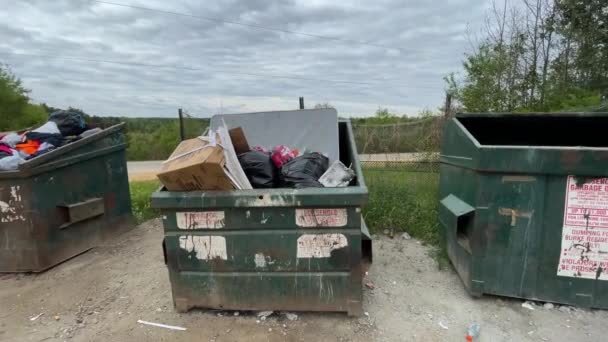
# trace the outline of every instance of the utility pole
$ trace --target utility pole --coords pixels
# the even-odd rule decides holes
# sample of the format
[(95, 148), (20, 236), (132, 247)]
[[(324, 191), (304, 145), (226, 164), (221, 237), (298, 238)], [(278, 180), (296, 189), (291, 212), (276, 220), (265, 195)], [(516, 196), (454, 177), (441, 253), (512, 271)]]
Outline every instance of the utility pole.
[(304, 97), (299, 97), (299, 109), (304, 109)]
[(184, 125), (183, 121), (183, 117), (182, 108), (178, 108), (179, 123), (180, 129), (180, 139), (181, 141), (185, 140)]

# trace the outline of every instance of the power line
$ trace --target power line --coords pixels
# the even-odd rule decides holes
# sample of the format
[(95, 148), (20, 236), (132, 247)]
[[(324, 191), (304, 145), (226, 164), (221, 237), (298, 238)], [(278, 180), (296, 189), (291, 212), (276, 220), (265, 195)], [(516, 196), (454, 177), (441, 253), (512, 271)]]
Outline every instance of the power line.
[(89, 1), (110, 5), (123, 7), (146, 11), (161, 13), (177, 16), (187, 17), (202, 20), (224, 23), (258, 29), (262, 30), (278, 32), (304, 36), (333, 41), (338, 41), (353, 44), (363, 45), (388, 49), (403, 50), (399, 47), (394, 47), (363, 41), (328, 36), (317, 34), (270, 27), (254, 24), (249, 24), (241, 22), (217, 18), (196, 15), (153, 8), (141, 6), (98, 0), (91, 0)]
[[(16, 52), (0, 52), (0, 55), (13, 55), (55, 59), (66, 60), (80, 61), (130, 66), (156, 68), (166, 68), (190, 71), (207, 71), (204, 69), (184, 66), (160, 64), (154, 64), (135, 62), (126, 62), (113, 60), (97, 59), (81, 57), (67, 56), (62, 56), (47, 54), (21, 53)], [(212, 71), (215, 73), (240, 75), (267, 78), (276, 78), (320, 82), (374, 86), (381, 85), (389, 85), (391, 81), (381, 80), (374, 80), (374, 82), (365, 82), (341, 80), (333, 80), (312, 78), (289, 75), (263, 74), (244, 72), (222, 71)], [(430, 89), (436, 90), (440, 87), (410, 86), (406, 85), (392, 84), (401, 88)]]

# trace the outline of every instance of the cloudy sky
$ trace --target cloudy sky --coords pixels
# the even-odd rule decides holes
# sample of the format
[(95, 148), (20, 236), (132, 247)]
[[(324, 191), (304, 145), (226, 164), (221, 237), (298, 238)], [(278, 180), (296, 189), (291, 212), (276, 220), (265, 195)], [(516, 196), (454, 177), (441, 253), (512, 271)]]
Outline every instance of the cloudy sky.
[[(319, 103), (331, 103), (344, 116), (363, 116), (372, 114), (379, 106), (388, 107), (391, 111), (413, 115), (423, 108), (435, 109), (442, 104), (444, 93), (443, 75), (460, 69), (462, 55), (471, 48), (465, 35), (467, 30), (476, 31), (481, 27), (489, 0), (377, 0), (373, 1), (289, 0), (281, 1), (259, 0), (202, 1), (196, 0), (109, 0), (115, 4), (86, 0), (0, 0), (0, 62), (8, 64), (30, 90), (33, 100), (59, 107), (74, 106), (96, 115), (147, 116), (175, 116), (176, 108), (181, 106), (196, 116), (206, 117), (219, 112), (227, 113), (287, 109), (297, 109), (298, 96), (304, 96), (307, 107)], [(147, 7), (157, 11), (132, 7)]]

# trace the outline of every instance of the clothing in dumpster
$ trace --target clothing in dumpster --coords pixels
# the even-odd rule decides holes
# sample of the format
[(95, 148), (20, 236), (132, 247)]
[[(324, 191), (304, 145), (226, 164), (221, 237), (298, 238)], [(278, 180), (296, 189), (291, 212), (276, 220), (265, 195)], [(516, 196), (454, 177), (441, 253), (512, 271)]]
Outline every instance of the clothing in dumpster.
[(13, 156), (8, 156), (0, 159), (0, 171), (9, 171), (16, 170), (20, 164), (24, 161), (24, 159), (17, 155), (11, 155)]
[(79, 113), (71, 111), (58, 111), (50, 115), (49, 121), (34, 130), (19, 134), (12, 132), (6, 133), (0, 140), (0, 171), (7, 171), (16, 170), (21, 163), (52, 151), (57, 148), (78, 140), (85, 136), (91, 136), (103, 130), (99, 128), (85, 132), (86, 126), (83, 116)]
[(14, 148), (16, 144), (23, 142), (22, 138), (19, 134), (12, 132), (4, 136), (0, 141), (0, 143), (6, 144), (7, 145), (12, 148)]
[(41, 133), (32, 131), (25, 134), (27, 141), (37, 141), (41, 143), (48, 143), (54, 146), (58, 147), (63, 145), (65, 140), (61, 134), (57, 134)]
[(12, 148), (7, 145), (0, 143), (0, 152), (5, 153), (9, 156), (12, 155), (13, 155)]
[(31, 131), (31, 132), (35, 133), (54, 134), (61, 134), (61, 133), (56, 123), (52, 121), (47, 121), (46, 123), (39, 127)]
[(39, 148), (36, 152), (26, 157), (25, 159), (28, 160), (32, 159), (36, 157), (49, 152), (55, 149), (56, 148), (54, 145), (44, 142), (46, 143), (42, 143)]
[(39, 141), (33, 140), (29, 140), (29, 141), (22, 143), (16, 145), (16, 149), (21, 151), (28, 155), (30, 155), (36, 152), (39, 148), (41, 144)]

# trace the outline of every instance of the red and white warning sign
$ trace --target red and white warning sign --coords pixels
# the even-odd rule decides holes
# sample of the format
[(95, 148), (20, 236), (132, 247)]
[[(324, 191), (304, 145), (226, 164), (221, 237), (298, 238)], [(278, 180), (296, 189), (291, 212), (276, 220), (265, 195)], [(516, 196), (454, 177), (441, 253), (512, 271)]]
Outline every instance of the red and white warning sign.
[(204, 212), (180, 212), (176, 213), (177, 228), (181, 229), (219, 229), (225, 227), (225, 215), (224, 211), (206, 211)]
[(347, 225), (347, 210), (343, 207), (338, 209), (296, 209), (295, 215), (296, 217), (296, 225), (300, 227), (341, 227)]
[(598, 178), (578, 184), (574, 176), (569, 176), (567, 182), (561, 249), (557, 275), (563, 276), (592, 279), (608, 280), (608, 178)]

